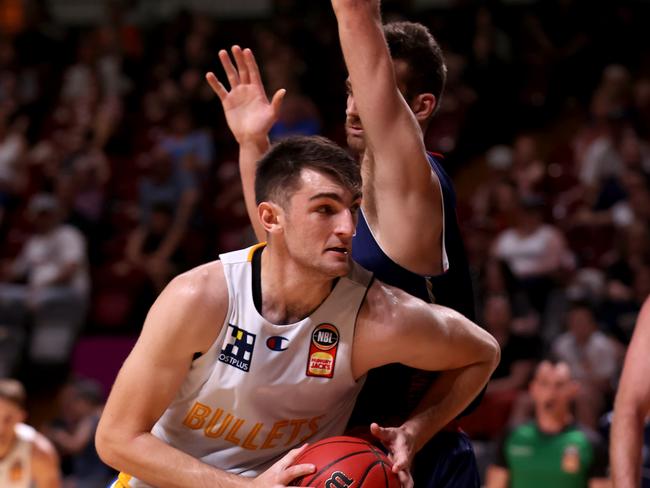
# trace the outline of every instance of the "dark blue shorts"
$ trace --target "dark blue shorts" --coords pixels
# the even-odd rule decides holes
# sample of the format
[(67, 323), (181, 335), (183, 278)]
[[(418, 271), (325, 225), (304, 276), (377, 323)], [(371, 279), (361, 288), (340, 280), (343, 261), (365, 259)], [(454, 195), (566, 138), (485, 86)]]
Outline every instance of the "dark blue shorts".
[(413, 475), (415, 488), (480, 488), (480, 478), (474, 453), (468, 436), (462, 432), (454, 431), (442, 431), (434, 436), (415, 457), (413, 468)]

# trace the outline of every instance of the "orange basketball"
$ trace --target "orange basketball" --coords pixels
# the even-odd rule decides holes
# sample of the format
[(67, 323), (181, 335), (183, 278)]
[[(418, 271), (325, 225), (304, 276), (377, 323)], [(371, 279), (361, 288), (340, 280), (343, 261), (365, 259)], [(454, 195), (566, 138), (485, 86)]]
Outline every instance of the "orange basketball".
[(315, 443), (307, 448), (305, 452), (300, 455), (294, 464), (310, 463), (316, 465), (316, 472), (293, 482), (298, 486), (309, 486), (319, 488), (400, 488), (400, 483), (396, 474), (391, 471), (392, 464), (382, 451), (365, 440), (353, 437), (338, 436), (324, 439)]

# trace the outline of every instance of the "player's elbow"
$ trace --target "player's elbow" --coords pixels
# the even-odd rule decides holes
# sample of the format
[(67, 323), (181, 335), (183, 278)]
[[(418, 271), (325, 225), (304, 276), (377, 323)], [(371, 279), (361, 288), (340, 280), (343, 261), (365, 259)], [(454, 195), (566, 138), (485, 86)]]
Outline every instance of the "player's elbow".
[(484, 331), (482, 339), (481, 350), (481, 356), (482, 362), (486, 364), (486, 368), (489, 369), (489, 374), (491, 375), (497, 367), (500, 361), (501, 355), (501, 350), (498, 341), (490, 334)]
[(497, 367), (500, 361), (501, 357), (501, 351), (500, 346), (498, 342), (494, 337), (490, 335), (490, 344), (491, 342), (490, 349), (491, 349), (490, 354), (492, 360), (491, 363), (491, 375)]
[(95, 445), (97, 453), (102, 461), (109, 466), (119, 470), (121, 466), (122, 460), (121, 455), (129, 443), (122, 439), (118, 429), (113, 429), (103, 417), (98, 426), (95, 436)]

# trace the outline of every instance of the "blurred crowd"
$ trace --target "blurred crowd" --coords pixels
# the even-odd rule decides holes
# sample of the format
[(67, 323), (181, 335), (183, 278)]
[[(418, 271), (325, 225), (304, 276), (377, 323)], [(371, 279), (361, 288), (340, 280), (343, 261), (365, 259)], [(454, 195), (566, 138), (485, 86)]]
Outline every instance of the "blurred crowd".
[[(42, 2), (29, 2), (16, 20), (3, 15), (0, 42), (0, 375), (27, 378), (33, 367), (67, 366), (79, 338), (91, 335), (136, 335), (148, 308), (169, 279), (185, 269), (252, 242), (239, 181), (236, 144), (229, 135), (220, 108), (203, 76), (209, 70), (218, 70), (217, 51), (236, 43), (255, 50), (269, 94), (282, 87), (288, 90), (281, 117), (271, 133), (274, 140), (288, 134), (321, 134), (344, 143), (345, 72), (329, 2), (277, 1), (272, 19), (227, 21), (183, 10), (166, 22), (148, 23), (129, 14), (134, 2), (107, 1), (104, 22), (97, 26), (64, 27), (54, 22)], [(643, 35), (650, 6), (644, 3), (555, 0), (512, 3), (464, 0), (442, 10), (410, 12), (408, 2), (384, 2), (386, 20), (405, 18), (424, 22), (444, 47), (449, 71), (447, 90), (426, 139), (429, 150), (444, 153), (447, 167), (457, 183), (460, 222), (473, 272), (479, 322), (499, 340), (503, 356), (478, 413), (464, 420), (464, 426), (477, 441), (494, 442), (509, 426), (530, 417), (534, 408), (527, 389), (537, 363), (547, 357), (565, 361), (580, 384), (575, 410), (578, 421), (596, 430), (611, 406), (622, 362), (641, 303), (650, 293), (650, 40)], [(58, 448), (70, 452), (70, 441), (53, 426), (47, 431)], [(80, 385), (90, 416), (97, 408), (99, 396)]]

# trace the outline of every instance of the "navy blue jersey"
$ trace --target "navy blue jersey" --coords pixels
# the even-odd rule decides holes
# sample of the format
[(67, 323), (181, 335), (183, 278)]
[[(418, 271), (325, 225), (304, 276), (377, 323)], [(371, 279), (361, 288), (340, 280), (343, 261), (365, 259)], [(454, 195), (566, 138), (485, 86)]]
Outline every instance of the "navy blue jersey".
[[(362, 213), (360, 213), (352, 253), (353, 259), (371, 272), (382, 282), (399, 288), (418, 298), (453, 308), (469, 318), (474, 319), (474, 300), (469, 268), (456, 216), (456, 196), (449, 177), (443, 169), (437, 158), (429, 154), (428, 159), (440, 182), (444, 207), (444, 244), (449, 265), (445, 272), (437, 276), (427, 277), (408, 271), (391, 260), (383, 251), (375, 239)], [(367, 425), (372, 421), (387, 424), (399, 424), (411, 413), (434, 378), (435, 373), (421, 371), (398, 364), (393, 364), (371, 371), (359, 398), (350, 425), (356, 426)], [(439, 217), (432, 215), (432, 220)]]
[[(434, 155), (429, 154), (428, 159), (440, 182), (444, 207), (444, 241), (449, 267), (447, 271), (437, 276), (427, 277), (411, 272), (398, 265), (387, 256), (374, 238), (364, 217), (363, 213), (359, 213), (359, 219), (353, 243), (352, 255), (354, 260), (373, 273), (380, 281), (403, 290), (414, 296), (429, 302), (434, 302), (455, 309), (473, 321), (475, 315), (472, 286), (467, 259), (456, 216), (456, 196), (450, 179)], [(437, 217), (432, 215), (432, 221)]]

